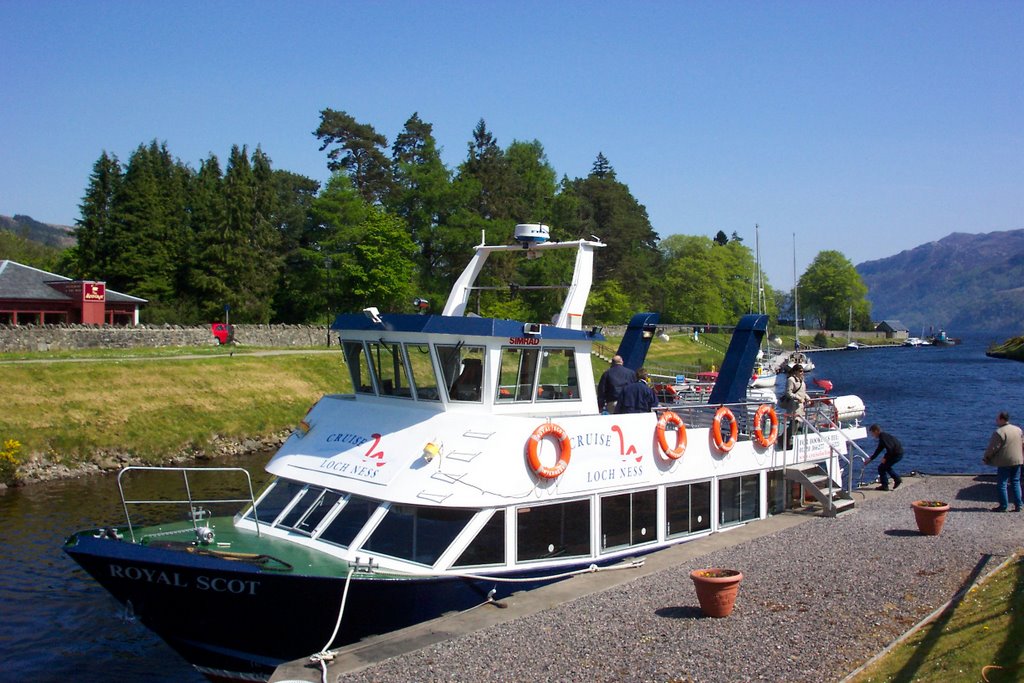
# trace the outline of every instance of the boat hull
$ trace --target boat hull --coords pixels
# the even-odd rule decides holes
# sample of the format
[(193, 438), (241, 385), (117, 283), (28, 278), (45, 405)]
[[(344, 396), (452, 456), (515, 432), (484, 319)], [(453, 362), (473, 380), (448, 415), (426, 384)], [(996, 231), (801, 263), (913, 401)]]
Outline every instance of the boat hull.
[[(314, 654), (326, 646), (337, 622), (348, 576), (303, 575), (296, 571), (270, 571), (245, 563), (144, 546), (118, 540), (94, 537), (91, 532), (82, 532), (69, 539), (64, 551), (125, 607), (126, 617), (137, 619), (201, 671), (218, 671), (218, 677), (241, 679), (269, 675), (277, 665)], [(576, 567), (564, 566), (544, 572), (528, 572), (536, 581), (512, 583), (455, 577), (437, 577), (392, 579), (353, 574), (339, 631), (331, 646), (340, 647), (371, 635), (385, 633), (484, 603), (492, 589), (496, 600), (558, 580), (555, 573), (591, 564), (582, 560)], [(504, 578), (526, 575), (522, 570)]]

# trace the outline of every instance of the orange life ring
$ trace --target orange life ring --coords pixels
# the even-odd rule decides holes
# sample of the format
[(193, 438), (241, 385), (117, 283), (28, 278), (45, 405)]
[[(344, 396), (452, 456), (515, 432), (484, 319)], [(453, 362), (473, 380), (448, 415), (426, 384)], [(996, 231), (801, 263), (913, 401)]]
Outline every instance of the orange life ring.
[[(738, 438), (738, 426), (736, 418), (730, 409), (725, 406), (720, 406), (715, 413), (711, 432), (714, 443), (717, 449), (724, 453), (728, 452), (736, 445)], [(727, 418), (730, 422), (730, 430), (728, 440), (724, 440), (722, 434), (722, 425), (721, 423), (723, 418)]]
[[(529, 465), (535, 474), (542, 478), (553, 479), (561, 475), (568, 466), (571, 455), (571, 445), (565, 430), (555, 423), (548, 422), (539, 426), (531, 435), (527, 443), (527, 455)], [(548, 436), (553, 436), (558, 439), (560, 450), (559, 459), (553, 467), (546, 467), (541, 464), (538, 453), (541, 440)]]
[[(674, 460), (680, 458), (685, 452), (687, 445), (687, 437), (685, 423), (675, 412), (667, 411), (661, 415), (656, 427), (656, 434), (660, 448), (667, 457)], [(677, 426), (676, 436), (675, 448), (669, 448), (665, 434), (666, 428), (669, 422)]]
[[(768, 404), (762, 404), (756, 411), (754, 417), (754, 436), (756, 441), (761, 447), (766, 448), (775, 443), (778, 435), (778, 427), (779, 423), (777, 414), (774, 408)], [(766, 437), (763, 432), (763, 420), (767, 414), (771, 426), (769, 434)]]

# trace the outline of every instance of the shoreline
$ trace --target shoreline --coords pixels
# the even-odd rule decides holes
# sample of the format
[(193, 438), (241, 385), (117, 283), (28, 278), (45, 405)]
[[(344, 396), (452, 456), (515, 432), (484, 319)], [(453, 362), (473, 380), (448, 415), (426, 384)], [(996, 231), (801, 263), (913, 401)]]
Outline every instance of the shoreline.
[(228, 457), (245, 456), (265, 451), (276, 450), (291, 434), (293, 430), (289, 428), (266, 436), (248, 437), (225, 437), (215, 434), (210, 440), (210, 447), (206, 449), (183, 449), (155, 463), (126, 452), (104, 450), (96, 451), (84, 460), (70, 464), (55, 461), (36, 455), (19, 465), (17, 479), (11, 484), (0, 483), (0, 491), (56, 481), (116, 472), (127, 466), (143, 465), (154, 466), (173, 466), (189, 462), (211, 462)]

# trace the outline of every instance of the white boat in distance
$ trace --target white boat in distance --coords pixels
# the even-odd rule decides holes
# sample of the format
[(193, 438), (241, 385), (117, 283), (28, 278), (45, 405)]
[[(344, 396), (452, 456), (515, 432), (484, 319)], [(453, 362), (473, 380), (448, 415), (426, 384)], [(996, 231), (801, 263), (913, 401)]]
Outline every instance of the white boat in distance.
[[(479, 245), (440, 314), (392, 314), (371, 308), (338, 316), (334, 325), (354, 391), (319, 399), (266, 467), (275, 478), (259, 495), (246, 490), (238, 514), (211, 512), (216, 501), (197, 492), (198, 468), (127, 468), (117, 479), (126, 522), (74, 533), (63, 549), (135, 616), (209, 678), (264, 680), (276, 665), (605, 566), (630, 567), (638, 556), (802, 505), (801, 483), (833, 515), (842, 505), (832, 492), (853, 486), (848, 445), (867, 434), (859, 422), (865, 407), (856, 396), (813, 400), (791, 450), (779, 450), (780, 426), (788, 422), (771, 404), (749, 404), (744, 396), (768, 318), (752, 314), (740, 319), (706, 406), (668, 406), (654, 413), (602, 415), (598, 409), (591, 350), (604, 336), (582, 324), (598, 241), (548, 242), (546, 225), (517, 225), (515, 245)], [(552, 258), (558, 250), (575, 250), (573, 274), (562, 307), (550, 323), (472, 317), (467, 306), (484, 263), (492, 253)], [(160, 524), (143, 524), (131, 511), (153, 499), (126, 491), (154, 469), (186, 485), (173, 499), (183, 513)], [(635, 314), (618, 350), (628, 368), (642, 365), (659, 319), (656, 312)]]

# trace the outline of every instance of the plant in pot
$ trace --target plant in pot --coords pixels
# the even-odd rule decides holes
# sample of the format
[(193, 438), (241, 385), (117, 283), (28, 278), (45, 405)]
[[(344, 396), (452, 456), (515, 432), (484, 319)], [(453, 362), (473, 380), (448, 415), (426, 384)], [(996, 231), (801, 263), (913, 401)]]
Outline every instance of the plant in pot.
[(742, 573), (737, 570), (717, 568), (707, 568), (690, 571), (690, 577), (694, 584), (701, 610), (706, 616), (718, 618), (727, 617), (733, 610), (740, 582), (744, 579)]
[(938, 535), (941, 531), (946, 519), (947, 514), (950, 508), (946, 502), (934, 500), (919, 500), (912, 503), (916, 521), (919, 531), (924, 535)]

